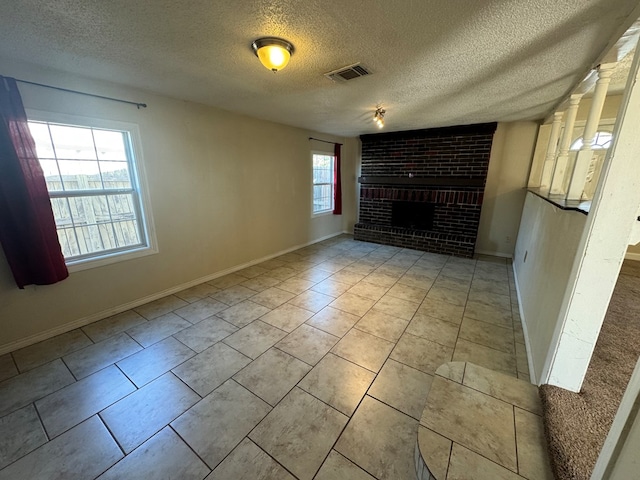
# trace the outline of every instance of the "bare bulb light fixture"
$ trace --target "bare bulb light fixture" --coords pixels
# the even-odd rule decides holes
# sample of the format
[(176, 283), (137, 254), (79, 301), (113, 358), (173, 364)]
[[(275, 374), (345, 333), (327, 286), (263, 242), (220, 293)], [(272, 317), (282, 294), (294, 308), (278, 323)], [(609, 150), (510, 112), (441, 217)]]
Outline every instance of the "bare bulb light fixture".
[(378, 106), (374, 114), (373, 118), (374, 124), (375, 122), (379, 129), (384, 127), (384, 116), (386, 112), (382, 107)]
[(255, 40), (251, 45), (254, 52), (262, 64), (271, 71), (276, 72), (286, 67), (289, 62), (290, 58), (294, 51), (293, 45), (287, 41), (276, 37), (265, 37)]

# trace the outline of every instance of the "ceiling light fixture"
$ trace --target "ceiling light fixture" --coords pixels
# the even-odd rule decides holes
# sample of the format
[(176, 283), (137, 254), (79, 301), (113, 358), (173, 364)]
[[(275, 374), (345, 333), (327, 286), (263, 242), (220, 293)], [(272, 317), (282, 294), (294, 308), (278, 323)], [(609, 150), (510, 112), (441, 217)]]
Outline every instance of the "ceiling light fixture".
[(265, 37), (255, 40), (251, 45), (256, 55), (264, 66), (274, 72), (276, 72), (286, 67), (294, 50), (293, 45), (285, 40), (274, 37)]
[(382, 107), (378, 106), (375, 112), (373, 117), (373, 121), (377, 124), (378, 128), (383, 128), (384, 126), (384, 117), (386, 112)]

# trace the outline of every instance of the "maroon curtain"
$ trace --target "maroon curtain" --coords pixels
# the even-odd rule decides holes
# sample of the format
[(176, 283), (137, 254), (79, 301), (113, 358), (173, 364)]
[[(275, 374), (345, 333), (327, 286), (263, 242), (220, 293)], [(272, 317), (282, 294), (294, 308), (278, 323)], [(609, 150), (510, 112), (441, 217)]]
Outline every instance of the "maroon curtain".
[(43, 285), (55, 283), (69, 276), (57, 235), (55, 222), (44, 176), (37, 157), (35, 144), (28, 128), (27, 119), (15, 79), (0, 76), (0, 240), (17, 285), (20, 289), (29, 284)]
[(342, 212), (342, 202), (341, 179), (341, 145), (337, 143), (334, 146), (335, 165), (334, 174), (334, 206), (333, 215), (340, 215)]

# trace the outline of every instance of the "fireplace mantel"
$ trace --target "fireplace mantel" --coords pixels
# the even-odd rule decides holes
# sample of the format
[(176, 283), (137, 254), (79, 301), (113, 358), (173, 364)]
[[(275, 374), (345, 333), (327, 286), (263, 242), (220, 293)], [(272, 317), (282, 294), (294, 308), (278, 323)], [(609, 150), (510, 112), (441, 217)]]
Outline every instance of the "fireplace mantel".
[(358, 183), (365, 185), (394, 185), (417, 186), (435, 186), (458, 187), (462, 186), (473, 187), (484, 187), (485, 181), (485, 177), (477, 177), (465, 178), (449, 176), (428, 177), (390, 176), (359, 176)]

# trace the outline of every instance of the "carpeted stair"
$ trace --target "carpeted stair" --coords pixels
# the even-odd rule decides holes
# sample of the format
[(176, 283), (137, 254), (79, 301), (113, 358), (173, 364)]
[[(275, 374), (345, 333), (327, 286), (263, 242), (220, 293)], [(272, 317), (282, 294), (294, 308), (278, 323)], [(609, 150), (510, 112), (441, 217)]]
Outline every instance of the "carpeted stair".
[(545, 429), (549, 447), (552, 467), (558, 480), (588, 480), (592, 472), (633, 370), (640, 355), (640, 262), (626, 260), (623, 264), (581, 392), (576, 394), (560, 388), (547, 385), (540, 386), (540, 393), (543, 405)]

